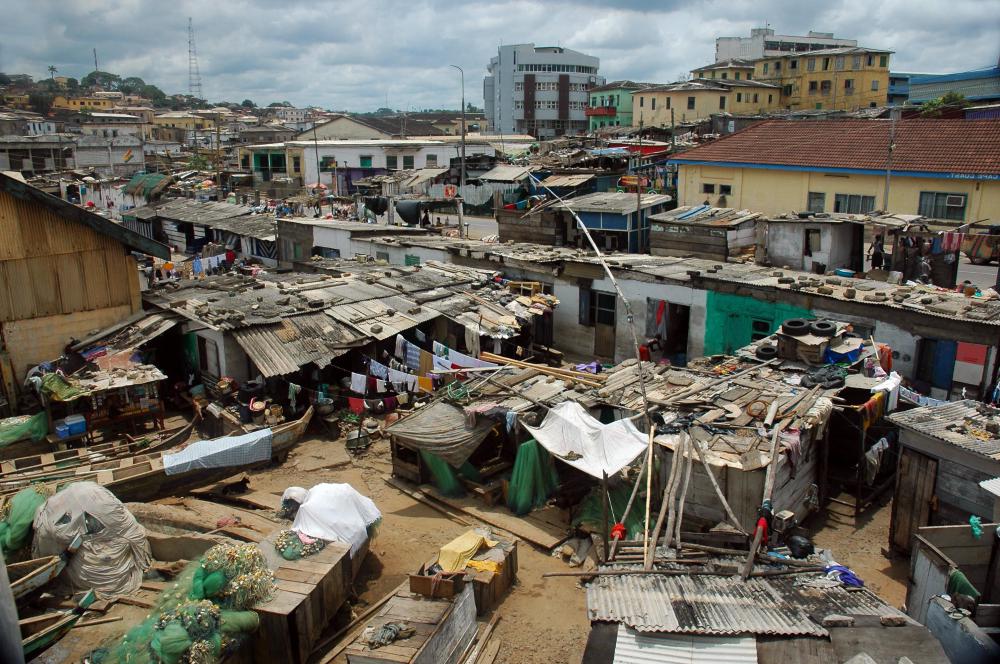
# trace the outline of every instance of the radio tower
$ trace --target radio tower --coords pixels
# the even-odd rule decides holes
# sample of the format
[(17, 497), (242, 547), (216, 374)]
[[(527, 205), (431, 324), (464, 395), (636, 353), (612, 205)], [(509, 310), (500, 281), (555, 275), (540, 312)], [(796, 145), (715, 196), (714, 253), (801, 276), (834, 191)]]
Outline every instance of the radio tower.
[(203, 99), (202, 85), (200, 75), (197, 57), (192, 20), (189, 16), (188, 34), (189, 72), (189, 94), (198, 99)]

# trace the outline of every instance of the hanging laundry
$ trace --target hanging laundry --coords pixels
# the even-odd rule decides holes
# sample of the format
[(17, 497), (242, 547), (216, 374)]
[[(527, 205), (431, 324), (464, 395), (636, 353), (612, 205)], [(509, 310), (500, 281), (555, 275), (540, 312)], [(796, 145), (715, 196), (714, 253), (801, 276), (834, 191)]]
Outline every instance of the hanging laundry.
[(377, 393), (383, 393), (387, 392), (387, 382), (383, 380), (379, 379), (375, 379), (376, 385), (375, 389)]
[(435, 355), (433, 359), (433, 370), (441, 370), (450, 371), (452, 366), (450, 361), (444, 358)]
[(367, 387), (367, 375), (355, 373), (352, 372), (351, 377), (351, 391), (360, 394), (365, 394)]
[(296, 410), (296, 405), (297, 395), (302, 391), (302, 387), (293, 383), (289, 382), (288, 395), (290, 406), (293, 412)]
[(404, 405), (408, 403), (410, 398), (408, 393), (404, 391), (400, 391), (395, 398), (399, 405)]
[[(395, 385), (402, 385), (405, 391), (415, 391), (417, 384), (417, 377), (416, 375), (392, 369), (389, 369), (389, 381)], [(398, 387), (396, 391), (400, 391)]]
[(454, 350), (449, 350), (449, 359), (451, 363), (457, 365), (462, 368), (493, 368), (498, 366), (498, 365), (465, 355)]
[(383, 399), (384, 407), (385, 412), (390, 412), (394, 410), (397, 406), (397, 397), (387, 397)]
[(193, 274), (201, 274), (203, 270), (202, 261), (200, 257), (195, 257), (192, 263), (192, 270)]
[(396, 339), (394, 356), (400, 360), (404, 360), (406, 356), (406, 346), (407, 342), (403, 336), (397, 333)]
[(419, 357), (419, 366), (417, 372), (421, 375), (426, 375), (432, 372), (434, 368), (433, 355), (428, 351), (421, 349)]
[(364, 399), (365, 406), (369, 411), (375, 414), (380, 414), (384, 412), (385, 408), (384, 403), (382, 399)]
[(474, 330), (467, 326), (466, 325), (464, 332), (465, 343), (468, 351), (472, 357), (478, 358), (480, 353), (480, 337), (477, 330)]
[(419, 370), (420, 366), (421, 348), (415, 344), (404, 341), (405, 345), (405, 363), (407, 367), (415, 371)]
[(449, 352), (448, 347), (436, 341), (432, 343), (433, 352), (436, 356), (443, 357), (447, 357)]
[(421, 331), (419, 329), (415, 329), (414, 331), (416, 339), (419, 344), (426, 344), (427, 338), (425, 334)]
[(357, 415), (361, 415), (364, 411), (365, 407), (365, 403), (363, 399), (354, 397), (348, 397), (348, 406), (349, 410)]
[(377, 378), (388, 379), (388, 367), (375, 360), (371, 360), (369, 364), (369, 373)]
[(420, 390), (430, 393), (433, 393), (434, 389), (433, 382), (432, 378), (426, 376), (422, 376), (417, 378), (418, 386)]

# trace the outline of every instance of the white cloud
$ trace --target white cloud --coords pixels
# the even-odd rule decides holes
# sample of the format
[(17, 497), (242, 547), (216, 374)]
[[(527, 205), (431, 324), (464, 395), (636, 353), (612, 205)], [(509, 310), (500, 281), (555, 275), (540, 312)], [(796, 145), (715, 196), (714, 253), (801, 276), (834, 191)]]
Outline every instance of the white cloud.
[(898, 71), (946, 72), (995, 65), (1000, 47), (1000, 0), (886, 0), (876, 5), (867, 0), (841, 0), (835, 4), (773, 0), (735, 2), (724, 0), (627, 0), (621, 1), (450, 3), (431, 0), (315, 3), (296, 0), (245, 0), (241, 2), (122, 0), (7, 0), (0, 25), (0, 71), (44, 76), (48, 65), (54, 64), (62, 74), (80, 77), (93, 69), (92, 48), (97, 48), (102, 70), (139, 76), (169, 92), (185, 92), (188, 86), (187, 17), (193, 16), (203, 89), (209, 100), (239, 101), (248, 96), (260, 104), (281, 100), (340, 109), (370, 110), (388, 103), (395, 108), (458, 107), (461, 90), (452, 63), (466, 69), (466, 99), (481, 104), (481, 79), (498, 43), (558, 44), (601, 57), (601, 73), (608, 78), (664, 82), (714, 59), (714, 37), (744, 35), (765, 21), (781, 33), (802, 34), (812, 28), (859, 40), (860, 44), (894, 49), (892, 68)]

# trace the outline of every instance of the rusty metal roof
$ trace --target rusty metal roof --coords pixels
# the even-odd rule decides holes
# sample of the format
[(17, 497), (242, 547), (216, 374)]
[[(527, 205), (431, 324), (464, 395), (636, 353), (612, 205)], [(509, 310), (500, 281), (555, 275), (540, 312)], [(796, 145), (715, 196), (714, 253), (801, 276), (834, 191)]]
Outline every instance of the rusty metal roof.
[(641, 632), (658, 632), (721, 635), (749, 634), (828, 637), (828, 631), (809, 616), (844, 615), (904, 615), (865, 589), (847, 590), (842, 587), (816, 588), (801, 585), (804, 576), (741, 579), (737, 577), (706, 575), (667, 576), (663, 575), (598, 576), (587, 588), (588, 617), (593, 621), (621, 622)]
[(322, 313), (313, 313), (285, 318), (276, 324), (254, 326), (233, 331), (234, 338), (265, 377), (279, 376), (295, 372), (311, 361), (321, 367), (327, 366), (333, 359), (347, 353), (354, 346), (364, 341), (366, 337), (343, 325)]
[(940, 405), (924, 406), (891, 414), (889, 420), (901, 427), (942, 441), (994, 460), (1000, 460), (1000, 435), (990, 432), (1000, 425), (1000, 410), (973, 400), (966, 400), (955, 402), (947, 402)]

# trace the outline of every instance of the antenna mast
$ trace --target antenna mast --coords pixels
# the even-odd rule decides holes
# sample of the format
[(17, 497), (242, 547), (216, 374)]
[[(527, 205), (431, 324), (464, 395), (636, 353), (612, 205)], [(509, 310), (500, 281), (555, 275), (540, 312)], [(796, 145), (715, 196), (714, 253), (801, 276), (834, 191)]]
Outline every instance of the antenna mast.
[(95, 72), (99, 70), (97, 52), (95, 47), (93, 49)]
[(188, 44), (189, 66), (189, 94), (198, 99), (203, 99), (202, 85), (201, 81), (194, 36), (193, 26), (191, 17), (189, 17), (188, 26)]

